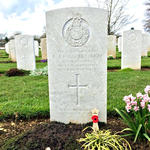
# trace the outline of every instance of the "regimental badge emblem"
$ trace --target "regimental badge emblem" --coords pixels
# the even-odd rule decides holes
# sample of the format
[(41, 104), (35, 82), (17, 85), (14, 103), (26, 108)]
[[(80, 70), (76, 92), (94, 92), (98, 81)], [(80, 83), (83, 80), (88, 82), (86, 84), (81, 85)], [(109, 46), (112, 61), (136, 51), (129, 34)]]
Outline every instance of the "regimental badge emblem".
[(89, 39), (90, 35), (89, 28), (89, 26), (86, 20), (82, 18), (80, 14), (76, 14), (73, 18), (70, 19), (64, 24), (62, 32), (64, 38), (66, 42), (70, 45), (74, 47), (80, 47), (87, 43)]
[(138, 42), (137, 41), (137, 35), (133, 32), (128, 35), (128, 40), (132, 43)]

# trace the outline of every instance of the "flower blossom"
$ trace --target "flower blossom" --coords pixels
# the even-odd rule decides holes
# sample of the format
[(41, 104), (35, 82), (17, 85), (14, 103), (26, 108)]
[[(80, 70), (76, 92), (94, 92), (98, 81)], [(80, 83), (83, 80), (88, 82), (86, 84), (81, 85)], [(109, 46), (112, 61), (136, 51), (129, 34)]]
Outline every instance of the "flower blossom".
[(139, 110), (139, 106), (134, 106), (134, 111), (138, 111)]
[(132, 95), (133, 94), (129, 95), (131, 101), (133, 101), (137, 98), (132, 96)]
[(145, 107), (145, 101), (142, 100), (140, 103), (140, 104), (143, 110)]
[(143, 97), (142, 92), (141, 94), (140, 92), (136, 94), (137, 98), (142, 98)]
[(145, 89), (144, 90), (147, 95), (150, 91), (150, 85), (147, 85)]
[(137, 105), (137, 101), (131, 101), (131, 105), (133, 106), (134, 104), (136, 106)]
[(126, 108), (127, 112), (130, 112), (131, 108), (132, 109), (131, 105), (129, 105), (127, 104), (125, 108)]
[(146, 95), (143, 95), (143, 100), (144, 102), (148, 102), (149, 100), (149, 98), (148, 94), (144, 94)]
[(150, 104), (148, 104), (148, 110), (150, 113)]

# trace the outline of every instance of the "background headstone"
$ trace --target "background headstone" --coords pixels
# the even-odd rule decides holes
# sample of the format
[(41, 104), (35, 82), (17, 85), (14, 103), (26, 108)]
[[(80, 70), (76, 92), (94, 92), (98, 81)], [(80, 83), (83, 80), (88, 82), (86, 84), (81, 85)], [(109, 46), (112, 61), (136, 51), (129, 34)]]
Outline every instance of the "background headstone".
[(116, 58), (116, 36), (114, 35), (108, 35), (108, 56), (113, 56), (111, 57)]
[(101, 122), (106, 122), (107, 114), (107, 48), (107, 12), (101, 9), (91, 8), (68, 8), (52, 11), (46, 12), (47, 32), (48, 63), (49, 81), (49, 88), (50, 110), (50, 121), (57, 121), (67, 123), (71, 122), (74, 123), (86, 123), (91, 121), (91, 110), (96, 108), (100, 111), (99, 116)]
[(148, 42), (149, 40), (148, 45), (148, 52), (150, 52), (150, 34), (148, 34)]
[(47, 59), (47, 47), (46, 38), (41, 38), (41, 42), (40, 46), (41, 44), (41, 49), (42, 59), (45, 60)]
[(15, 41), (14, 39), (13, 39), (9, 41), (9, 47), (10, 57), (12, 62), (16, 62), (16, 54)]
[(34, 41), (33, 36), (25, 35), (18, 35), (15, 37), (16, 51), (17, 63), (17, 67), (18, 69), (29, 70), (35, 70), (36, 68), (35, 58), (34, 45)]
[(141, 31), (137, 30), (130, 30), (128, 31), (124, 31), (123, 34), (123, 47), (121, 65), (121, 69), (127, 68), (136, 69), (141, 69), (141, 57), (142, 41), (142, 35)]
[(37, 40), (35, 40), (34, 43), (35, 56), (39, 56), (39, 44)]
[(145, 34), (142, 34), (142, 47), (141, 56), (147, 56), (148, 52), (149, 44), (150, 43), (149, 39), (149, 35)]
[(118, 51), (121, 52), (122, 52), (122, 45), (123, 47), (122, 40), (123, 40), (122, 37), (119, 37), (118, 40)]
[(8, 55), (9, 53), (9, 44), (7, 42), (5, 45), (5, 51)]

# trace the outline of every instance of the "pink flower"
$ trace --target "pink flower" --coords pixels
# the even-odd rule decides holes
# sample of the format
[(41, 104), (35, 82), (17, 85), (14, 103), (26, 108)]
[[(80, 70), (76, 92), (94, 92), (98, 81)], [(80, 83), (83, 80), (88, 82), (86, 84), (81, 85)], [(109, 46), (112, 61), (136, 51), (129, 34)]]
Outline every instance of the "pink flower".
[(130, 97), (128, 96), (124, 96), (123, 100), (124, 100), (126, 104), (130, 104)]
[(140, 92), (136, 94), (137, 98), (142, 98), (143, 97), (142, 92), (141, 94)]
[(145, 101), (141, 101), (143, 102), (140, 102), (140, 104), (143, 110), (145, 107)]
[(131, 93), (129, 96), (124, 96), (123, 100), (127, 103), (125, 104), (130, 104), (131, 102), (132, 100), (133, 102), (136, 98), (137, 97), (133, 97)]
[(150, 113), (150, 104), (148, 104), (148, 109)]
[(143, 95), (143, 100), (144, 102), (148, 102), (149, 100), (148, 94), (144, 94), (146, 95)]
[(134, 110), (137, 111), (139, 110), (139, 106), (134, 106)]
[(131, 112), (130, 111), (132, 107), (130, 105), (126, 105), (126, 107), (125, 107), (127, 111), (127, 112)]
[(137, 98), (132, 96), (132, 95), (133, 94), (129, 95), (131, 101), (133, 101)]
[(134, 104), (136, 106), (137, 105), (137, 101), (131, 101), (131, 105), (133, 106)]
[(124, 96), (123, 100), (126, 101), (130, 99), (130, 97), (128, 96)]
[(150, 85), (147, 85), (145, 89), (144, 88), (145, 93), (147, 93), (148, 94), (150, 90)]

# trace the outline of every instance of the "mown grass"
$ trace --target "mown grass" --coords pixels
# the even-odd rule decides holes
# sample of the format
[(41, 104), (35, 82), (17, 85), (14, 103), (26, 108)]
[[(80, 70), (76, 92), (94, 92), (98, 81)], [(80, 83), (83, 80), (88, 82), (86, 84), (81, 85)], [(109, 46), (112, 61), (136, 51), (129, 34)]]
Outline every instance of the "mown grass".
[[(107, 68), (110, 69), (121, 69), (121, 59), (111, 59), (113, 60), (108, 60), (107, 63)], [(150, 57), (142, 57), (141, 62), (141, 67), (144, 68), (150, 68)]]
[[(14, 77), (7, 77), (4, 76), (0, 77), (0, 85), (1, 83), (0, 90), (0, 110), (1, 114), (0, 119), (5, 118), (9, 118), (14, 116), (14, 112), (18, 112), (20, 117), (22, 118), (43, 117), (49, 116), (49, 112), (48, 83), (48, 77), (46, 76), (38, 76), (34, 77), (30, 76)], [(121, 72), (108, 72), (108, 89), (107, 94), (108, 104), (107, 109), (108, 107), (108, 115), (113, 114), (115, 114), (114, 107), (120, 108), (118, 109), (124, 108), (124, 103), (122, 99), (125, 95), (134, 94), (140, 91), (143, 92), (144, 87), (149, 84), (150, 86), (150, 79), (149, 77), (150, 71), (126, 71)]]
[[(15, 63), (0, 63), (0, 73), (4, 73), (10, 69), (12, 68), (16, 68), (17, 66), (17, 64)], [(46, 63), (36, 62), (36, 68), (39, 69), (37, 68), (42, 68), (46, 66), (48, 64)]]
[[(10, 60), (12, 59), (8, 58), (8, 54), (6, 54), (6, 53), (4, 50), (0, 50), (0, 73), (4, 73), (10, 69), (12, 68), (16, 68), (17, 66), (17, 64), (13, 62), (11, 63), (7, 63), (8, 61), (12, 61)], [(47, 64), (48, 63), (44, 63), (38, 62), (42, 59), (41, 56), (41, 51), (39, 51), (39, 57), (36, 57), (36, 61), (39, 61), (37, 62), (36, 62), (36, 66), (37, 70), (38, 68), (42, 68), (46, 66)], [(1, 63), (4, 62), (6, 63)]]
[[(18, 112), (19, 113), (19, 117), (22, 118), (26, 119), (36, 117), (48, 117), (49, 115), (49, 110), (48, 81), (48, 77), (46, 76), (37, 76), (35, 77), (31, 76), (11, 77), (1, 76), (0, 79), (0, 119), (13, 118), (14, 114), (14, 113)], [(107, 94), (108, 106), (107, 104), (108, 115), (110, 115), (115, 114), (114, 107), (118, 107), (119, 109), (124, 108), (124, 103), (122, 99), (125, 95), (134, 94), (140, 91), (142, 92), (145, 86), (149, 84), (150, 86), (150, 81), (149, 74), (150, 76), (150, 71), (137, 71), (123, 70), (125, 71), (112, 72), (108, 72), (108, 85)], [(12, 68), (16, 67), (16, 63), (0, 63), (0, 72), (5, 72), (11, 68)], [(117, 66), (119, 69), (120, 63), (120, 59), (115, 59), (111, 60), (108, 60), (108, 67), (116, 68)], [(149, 57), (145, 57), (143, 58), (142, 59), (142, 65), (145, 66), (150, 66), (150, 59)], [(39, 62), (37, 64), (37, 68), (42, 68), (48, 64)]]
[(19, 113), (19, 117), (24, 118), (29, 118), (37, 116), (47, 116), (49, 115), (49, 111), (48, 92), (48, 77), (46, 76), (37, 76), (35, 77), (31, 76), (11, 77), (2, 76), (1, 78), (0, 76), (0, 85), (1, 83), (0, 90), (0, 113), (1, 111), (0, 119), (4, 118), (13, 117), (15, 112), (17, 112)]
[(114, 108), (116, 107), (120, 109), (124, 108), (125, 104), (124, 104), (123, 100), (122, 100), (125, 95), (133, 94), (135, 96), (136, 93), (141, 92), (143, 93), (146, 86), (146, 85), (150, 85), (150, 79), (149, 74), (150, 76), (150, 71), (130, 71), (126, 70), (128, 71), (108, 72), (108, 80), (107, 97), (107, 106), (108, 114), (113, 114), (115, 113)]

